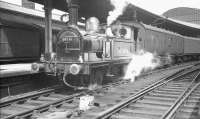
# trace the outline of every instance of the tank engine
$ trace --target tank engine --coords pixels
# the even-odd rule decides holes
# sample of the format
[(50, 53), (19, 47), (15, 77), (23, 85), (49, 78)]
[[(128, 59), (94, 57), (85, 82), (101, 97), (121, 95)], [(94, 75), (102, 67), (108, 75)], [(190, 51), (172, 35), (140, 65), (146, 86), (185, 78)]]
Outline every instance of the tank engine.
[(74, 82), (71, 80), (81, 79), (81, 81), (77, 81), (87, 84), (96, 85), (101, 85), (104, 76), (108, 73), (112, 72), (113, 69), (115, 74), (119, 74), (120, 70), (122, 70), (123, 66), (129, 62), (131, 58), (131, 53), (134, 51), (133, 46), (133, 39), (129, 39), (117, 37), (109, 37), (104, 34), (99, 34), (101, 33), (94, 32), (89, 28), (85, 34), (81, 33), (81, 30), (75, 26), (71, 25), (62, 30), (58, 35), (56, 46), (56, 52), (47, 58), (42, 58), (42, 63), (45, 63), (45, 72), (53, 73), (58, 76), (62, 76), (62, 79), (65, 84), (71, 87), (75, 87), (67, 82)]

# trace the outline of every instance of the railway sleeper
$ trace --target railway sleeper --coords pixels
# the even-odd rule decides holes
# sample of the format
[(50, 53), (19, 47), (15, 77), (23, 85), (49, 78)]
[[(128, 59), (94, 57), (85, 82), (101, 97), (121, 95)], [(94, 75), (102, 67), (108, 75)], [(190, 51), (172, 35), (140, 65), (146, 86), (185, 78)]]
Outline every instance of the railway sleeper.
[(186, 88), (182, 87), (167, 87), (164, 89), (168, 89), (181, 91), (182, 89), (182, 91)]
[(166, 97), (172, 98), (176, 98), (180, 95), (172, 94), (167, 94), (161, 93), (163, 94), (150, 92), (149, 95), (155, 96)]
[(74, 109), (78, 107), (78, 106), (77, 102), (76, 104), (72, 103), (63, 103), (60, 107), (60, 108), (67, 109)]
[(199, 119), (197, 117), (199, 116), (197, 115), (196, 115), (189, 113), (190, 114), (183, 112), (185, 113), (179, 113), (179, 115), (174, 118), (177, 119)]
[(153, 119), (156, 117), (152, 116), (146, 116), (145, 114), (145, 117), (143, 116), (144, 117), (133, 115), (128, 114), (130, 115), (127, 114), (123, 114), (119, 113), (121, 114), (116, 114), (111, 116), (111, 119), (133, 119), (134, 116), (134, 119)]
[(160, 88), (158, 89), (161, 91), (173, 92), (177, 92), (181, 93), (183, 91), (181, 90), (170, 89), (162, 88), (164, 89)]
[(136, 102), (147, 104), (151, 104), (160, 105), (164, 105), (169, 106), (173, 104), (175, 102), (167, 102), (156, 100), (150, 100), (144, 99), (146, 100), (139, 100)]
[(28, 104), (38, 106), (39, 105), (48, 104), (50, 102), (48, 101), (33, 100), (29, 100), (25, 103)]
[(156, 100), (170, 101), (173, 101), (177, 98), (172, 98), (164, 97), (156, 96), (146, 95), (143, 99)]
[(199, 110), (198, 107), (189, 108), (183, 107), (183, 108), (179, 110), (179, 112), (186, 113), (198, 113)]
[(143, 108), (137, 109), (132, 110), (127, 108), (128, 109), (124, 109), (120, 111), (120, 113), (127, 114), (128, 113), (134, 115), (132, 116), (137, 115), (150, 115), (159, 117), (161, 115), (166, 111), (164, 110), (155, 110), (157, 109), (151, 110)]
[(134, 103), (136, 104), (131, 104), (127, 107), (131, 109), (142, 108), (146, 108), (151, 110), (152, 109), (157, 109), (166, 110), (170, 107), (169, 106), (163, 105), (156, 105), (148, 103)]
[(18, 108), (31, 109), (35, 108), (37, 106), (26, 104), (14, 104), (12, 105)]
[(17, 114), (21, 112), (23, 112), (27, 110), (27, 108), (21, 108), (13, 106), (11, 107), (6, 108), (8, 107), (4, 108), (2, 108), (1, 111), (2, 114), (11, 115)]
[(179, 95), (181, 93), (179, 92), (171, 92), (159, 90), (154, 90), (153, 93), (157, 93), (170, 94)]
[(38, 98), (38, 100), (45, 101), (55, 101), (59, 99), (60, 98), (52, 97), (48, 97), (50, 96), (46, 97), (42, 96)]
[(144, 97), (143, 100), (148, 101), (154, 101), (161, 102), (170, 103), (175, 102), (175, 100), (165, 99), (156, 98), (152, 99), (153, 98), (148, 98)]

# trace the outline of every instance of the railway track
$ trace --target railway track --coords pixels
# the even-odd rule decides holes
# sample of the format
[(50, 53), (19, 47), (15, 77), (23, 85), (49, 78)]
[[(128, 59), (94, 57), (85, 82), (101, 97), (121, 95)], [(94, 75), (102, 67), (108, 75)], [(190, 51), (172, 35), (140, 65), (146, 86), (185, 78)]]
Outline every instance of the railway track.
[(177, 104), (170, 108), (163, 117), (163, 118), (170, 119), (196, 119), (194, 118), (199, 119), (200, 117), (200, 84), (198, 81), (198, 83), (194, 85), (190, 91), (181, 99), (177, 103)]
[[(199, 103), (200, 96), (199, 94), (200, 88), (199, 77), (200, 73), (199, 69), (191, 72), (184, 73), (174, 78), (171, 78), (150, 86), (133, 95), (110, 108), (107, 109), (99, 113), (97, 110), (86, 113), (84, 117), (85, 119), (88, 118), (102, 119), (106, 118), (117, 119), (155, 119), (159, 118), (166, 119), (170, 119), (173, 117), (180, 118), (193, 116), (194, 117), (198, 116), (197, 111), (197, 105), (194, 103)], [(180, 107), (182, 103), (186, 101), (187, 98), (188, 105), (186, 102), (185, 106)], [(178, 108), (180, 111), (176, 112)], [(184, 113), (184, 116), (181, 115)], [(192, 110), (196, 110), (196, 114), (195, 111)]]
[[(69, 91), (69, 88), (68, 91), (67, 91), (61, 87), (55, 87), (51, 89), (44, 90), (34, 93), (24, 96), (19, 97), (15, 99), (5, 101), (1, 101), (0, 106), (0, 117), (3, 119), (9, 119), (16, 118), (14, 119), (21, 118), (30, 118), (39, 116), (39, 113), (46, 112), (54, 110), (56, 110), (57, 106), (58, 107), (60, 108), (57, 110), (61, 110), (77, 108), (79, 99), (82, 96), (87, 94), (91, 94), (95, 92), (97, 92), (101, 89), (92, 90), (83, 90)], [(112, 83), (105, 85), (102, 89), (106, 89), (110, 87), (114, 87), (120, 85), (124, 83), (128, 83), (128, 81), (117, 81), (119, 82)]]
[[(112, 93), (112, 89), (116, 87), (120, 87), (122, 85), (127, 85), (130, 83), (127, 81), (118, 81), (120, 82), (115, 82), (107, 85), (100, 89), (94, 90), (92, 91), (86, 90), (74, 92), (64, 91), (63, 92), (61, 88), (48, 89), (48, 90), (41, 91), (37, 93), (32, 94), (28, 96), (23, 96), (19, 98), (7, 101), (2, 102), (1, 101), (0, 106), (1, 113), (0, 111), (1, 118), (5, 119), (16, 118), (14, 119), (21, 118), (38, 118), (49, 113), (62, 111), (63, 112), (71, 118), (78, 118), (83, 115), (85, 114), (79, 110), (78, 111), (79, 99), (80, 97), (86, 95), (94, 95), (96, 98), (96, 95), (104, 95), (104, 92), (109, 91), (107, 92), (111, 91)], [(176, 72), (173, 76), (165, 77), (163, 80), (167, 78), (178, 76), (183, 74), (183, 72), (176, 70)], [(93, 104), (97, 106), (95, 107), (102, 107), (102, 102), (99, 106), (99, 103), (95, 103)], [(153, 82), (149, 82), (145, 84), (147, 86)], [(142, 89), (138, 89), (135, 93), (140, 90)], [(124, 97), (122, 96), (124, 98), (128, 97), (124, 95)], [(126, 94), (130, 94), (128, 92), (128, 90)], [(106, 101), (110, 102), (108, 100), (104, 100)]]

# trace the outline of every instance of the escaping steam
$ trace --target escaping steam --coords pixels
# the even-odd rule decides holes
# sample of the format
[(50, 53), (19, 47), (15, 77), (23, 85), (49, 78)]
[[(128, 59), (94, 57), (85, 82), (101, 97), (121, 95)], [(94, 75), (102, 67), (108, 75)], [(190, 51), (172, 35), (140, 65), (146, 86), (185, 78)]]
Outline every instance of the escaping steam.
[(130, 79), (133, 83), (134, 81), (136, 76), (140, 75), (141, 72), (147, 70), (156, 68), (158, 65), (159, 67), (160, 61), (158, 58), (157, 59), (155, 55), (149, 52), (146, 52), (142, 50), (141, 51), (137, 52), (139, 53), (133, 54), (132, 59), (127, 68), (126, 71), (124, 78), (125, 79)]
[(110, 0), (111, 4), (114, 6), (114, 10), (110, 11), (109, 10), (109, 14), (107, 18), (107, 24), (108, 26), (112, 24), (120, 15), (122, 15), (126, 7), (130, 4), (134, 5), (135, 4), (139, 4), (140, 2), (140, 0)]
[(111, 4), (114, 6), (114, 10), (109, 12), (109, 16), (107, 18), (107, 24), (108, 26), (112, 24), (112, 22), (113, 22), (121, 15), (122, 15), (123, 12), (125, 7), (128, 5), (128, 0), (110, 0)]
[[(153, 69), (160, 65), (160, 61), (157, 57), (156, 59), (156, 55), (152, 54), (153, 53), (142, 51), (142, 50), (138, 52), (134, 54), (133, 53), (132, 59), (127, 68), (126, 71), (124, 78), (125, 79), (131, 79), (131, 81), (134, 81), (136, 76), (140, 75), (141, 72), (149, 69)], [(139, 2), (139, 0), (110, 0), (111, 4), (114, 6), (114, 10), (109, 12), (109, 16), (107, 18), (107, 25), (109, 26), (121, 15), (122, 15), (126, 7), (130, 4), (134, 5), (134, 4)], [(107, 35), (112, 34), (111, 29), (107, 29)]]

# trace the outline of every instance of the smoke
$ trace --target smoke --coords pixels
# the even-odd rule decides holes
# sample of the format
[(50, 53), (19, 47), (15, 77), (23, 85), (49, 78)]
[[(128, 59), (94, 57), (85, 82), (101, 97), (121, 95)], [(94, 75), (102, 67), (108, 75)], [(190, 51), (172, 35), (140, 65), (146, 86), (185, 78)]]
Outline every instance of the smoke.
[(112, 24), (120, 15), (122, 15), (125, 9), (129, 4), (133, 5), (137, 5), (142, 6), (142, 4), (141, 0), (110, 0), (111, 4), (114, 6), (114, 10), (110, 11), (109, 10), (109, 14), (107, 18), (107, 24), (108, 26)]
[(112, 32), (112, 30), (109, 26), (106, 30), (106, 32), (107, 36), (111, 36), (110, 37), (114, 36)]
[(143, 71), (156, 68), (158, 65), (159, 67), (160, 61), (158, 58), (157, 59), (155, 55), (149, 52), (146, 52), (142, 50), (141, 51), (137, 52), (139, 53), (133, 54), (132, 59), (127, 68), (126, 71), (124, 78), (125, 79), (130, 79), (133, 83), (134, 81), (136, 76), (139, 76), (141, 73)]
[(111, 4), (114, 6), (114, 10), (109, 12), (109, 16), (107, 18), (107, 25), (110, 26), (108, 25), (112, 24), (112, 22), (113, 22), (121, 15), (122, 15), (124, 10), (129, 3), (129, 1), (127, 0), (110, 0)]

